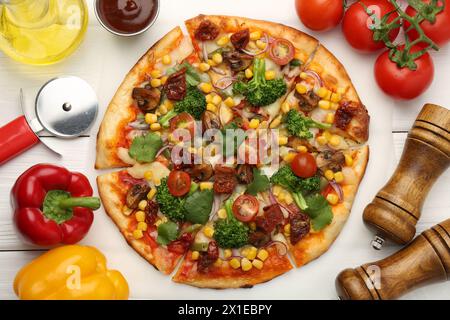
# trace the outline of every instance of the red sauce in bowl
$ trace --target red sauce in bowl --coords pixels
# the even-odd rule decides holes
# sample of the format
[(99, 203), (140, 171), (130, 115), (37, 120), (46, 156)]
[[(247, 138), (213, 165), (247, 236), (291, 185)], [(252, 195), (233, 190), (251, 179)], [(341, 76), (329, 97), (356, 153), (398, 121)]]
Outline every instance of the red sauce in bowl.
[(156, 17), (158, 10), (158, 0), (98, 0), (96, 3), (96, 7), (98, 15), (104, 25), (108, 28), (115, 32), (123, 34), (132, 34), (143, 30), (151, 24)]

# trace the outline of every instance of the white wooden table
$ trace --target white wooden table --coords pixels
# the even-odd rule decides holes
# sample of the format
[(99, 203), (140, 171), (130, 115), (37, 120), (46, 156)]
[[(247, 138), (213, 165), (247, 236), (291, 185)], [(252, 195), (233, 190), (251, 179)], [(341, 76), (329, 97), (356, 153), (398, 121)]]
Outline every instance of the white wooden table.
[[(66, 60), (53, 66), (37, 67), (21, 65), (0, 54), (0, 126), (20, 115), (18, 89), (23, 88), (25, 92), (27, 109), (32, 110), (32, 101), (37, 89), (51, 77), (70, 74), (80, 76), (89, 82), (97, 92), (100, 103), (99, 117), (91, 132), (75, 140), (62, 141), (44, 133), (42, 139), (56, 148), (64, 155), (61, 159), (40, 145), (0, 167), (0, 299), (13, 299), (12, 283), (16, 272), (26, 263), (41, 253), (42, 249), (33, 248), (21, 242), (12, 226), (9, 192), (17, 176), (34, 164), (44, 162), (59, 164), (85, 173), (94, 186), (97, 173), (93, 168), (96, 132), (108, 102), (127, 71), (149, 46), (174, 26), (199, 13), (215, 13), (245, 16), (281, 22), (305, 31), (295, 13), (292, 0), (231, 0), (227, 1), (211, 0), (162, 0), (161, 13), (155, 25), (145, 35), (128, 39), (113, 36), (101, 28), (95, 18), (90, 0), (90, 23), (86, 38), (78, 51)], [(450, 103), (448, 76), (450, 72), (450, 46), (442, 48), (440, 52), (432, 54), (436, 67), (436, 76), (431, 89), (419, 99), (406, 102), (397, 102), (383, 95), (375, 85), (371, 69), (376, 56), (362, 56), (347, 48), (341, 33), (339, 29), (323, 34), (314, 34), (345, 64), (364, 102), (370, 103), (369, 110), (372, 114), (371, 145), (376, 145), (378, 139), (387, 135), (389, 142), (371, 158), (367, 174), (357, 198), (354, 209), (347, 225), (334, 245), (325, 256), (305, 268), (303, 272), (311, 272), (310, 282), (286, 297), (293, 298), (335, 299), (334, 279), (340, 269), (383, 258), (399, 248), (389, 244), (381, 253), (370, 249), (368, 242), (372, 235), (363, 226), (361, 218), (362, 210), (391, 174), (401, 154), (407, 133), (423, 103), (430, 102), (449, 107)], [(418, 233), (450, 216), (450, 172), (446, 172), (435, 185), (425, 203), (422, 216), (417, 227)], [(101, 209), (96, 215), (93, 227), (83, 243), (94, 244), (102, 238), (107, 238), (98, 245), (106, 251), (111, 246), (126, 246)], [(446, 284), (436, 284), (408, 294), (405, 298), (444, 299), (450, 298), (450, 286)], [(254, 291), (255, 295), (225, 291), (210, 291), (210, 298), (248, 297), (280, 298), (280, 296), (264, 294)], [(311, 269), (327, 264), (326, 258), (333, 263), (325, 275), (314, 274)], [(139, 286), (134, 290), (134, 284), (130, 281), (132, 298), (146, 298)], [(152, 269), (130, 251), (129, 257), (136, 266)], [(123, 256), (112, 255), (108, 258), (112, 267), (122, 264)], [(193, 297), (190, 290), (185, 293), (167, 295), (161, 294), (161, 298)], [(356, 62), (365, 67), (360, 71), (351, 66)], [(129, 280), (132, 276), (132, 270), (124, 270)], [(314, 281), (324, 281), (320, 288), (315, 286)], [(383, 179), (367, 181), (378, 175)], [(386, 168), (381, 172), (375, 172), (379, 168)], [(383, 114), (382, 122), (377, 114)], [(168, 288), (176, 288), (170, 282)], [(114, 236), (110, 237), (108, 232), (113, 232)], [(305, 293), (308, 288), (314, 289)]]

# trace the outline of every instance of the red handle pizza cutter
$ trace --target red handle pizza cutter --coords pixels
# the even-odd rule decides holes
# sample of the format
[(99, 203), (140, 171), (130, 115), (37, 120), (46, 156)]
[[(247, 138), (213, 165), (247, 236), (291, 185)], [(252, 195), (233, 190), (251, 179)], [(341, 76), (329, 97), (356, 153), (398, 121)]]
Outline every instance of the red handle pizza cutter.
[[(20, 93), (20, 103), (24, 114), (0, 128), (0, 165), (1, 165), (40, 142), (45, 143), (41, 141), (37, 134), (44, 129), (58, 137), (67, 139), (77, 137), (87, 130), (92, 124), (96, 117), (98, 109), (98, 104), (96, 95), (94, 91), (87, 82), (77, 77), (71, 76), (66, 76), (53, 79), (46, 83), (39, 91), (36, 97), (35, 104), (36, 118), (28, 120), (25, 115), (23, 96), (22, 89)], [(58, 152), (46, 145), (50, 149), (59, 155)]]

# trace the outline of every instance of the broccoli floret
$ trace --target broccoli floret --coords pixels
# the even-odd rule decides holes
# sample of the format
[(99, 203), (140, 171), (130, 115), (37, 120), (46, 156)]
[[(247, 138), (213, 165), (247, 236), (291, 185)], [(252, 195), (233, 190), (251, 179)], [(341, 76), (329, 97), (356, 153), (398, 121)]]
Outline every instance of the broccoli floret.
[(170, 220), (177, 221), (183, 221), (185, 217), (184, 198), (174, 197), (169, 191), (167, 184), (167, 178), (161, 179), (161, 184), (157, 188), (156, 196), (156, 200), (162, 213), (166, 215)]
[(215, 222), (214, 229), (215, 229), (213, 237), (221, 248), (238, 248), (243, 246), (248, 243), (248, 236), (249, 230), (247, 226), (235, 218), (232, 212), (232, 200), (228, 199), (225, 203), (225, 207), (227, 214), (227, 219), (219, 219)]
[(310, 128), (329, 129), (331, 126), (331, 124), (325, 124), (317, 122), (308, 117), (303, 116), (298, 110), (291, 109), (287, 114), (284, 121), (285, 121), (288, 130), (291, 135), (295, 135), (303, 139), (309, 139), (313, 137), (313, 134), (309, 130)]
[(300, 178), (294, 174), (289, 166), (282, 166), (271, 178), (271, 183), (274, 184), (279, 185), (287, 189), (292, 193), (294, 200), (299, 207), (303, 210), (307, 209), (308, 207), (305, 200), (304, 195), (305, 194), (318, 191), (320, 190), (320, 179), (317, 175), (309, 178)]
[(206, 109), (206, 99), (204, 95), (195, 87), (188, 87), (186, 95), (184, 99), (175, 103), (174, 108), (165, 115), (159, 119), (159, 123), (164, 127), (169, 127), (169, 121), (179, 113), (186, 112), (190, 114), (197, 120), (199, 120)]
[(255, 58), (253, 64), (253, 78), (247, 83), (240, 81), (236, 82), (233, 86), (233, 92), (236, 94), (241, 94), (245, 96), (247, 100), (251, 105), (260, 107), (269, 105), (273, 103), (287, 92), (287, 86), (283, 79), (265, 80), (265, 74), (266, 68), (264, 59)]

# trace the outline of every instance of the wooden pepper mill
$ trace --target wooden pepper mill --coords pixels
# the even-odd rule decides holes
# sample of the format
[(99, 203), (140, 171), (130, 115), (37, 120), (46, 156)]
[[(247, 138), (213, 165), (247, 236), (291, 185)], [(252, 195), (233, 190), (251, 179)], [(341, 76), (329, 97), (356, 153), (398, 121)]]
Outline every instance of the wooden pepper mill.
[(375, 300), (394, 299), (413, 289), (423, 285), (435, 282), (442, 282), (450, 279), (450, 219), (449, 219), (425, 231), (420, 235), (409, 245), (398, 252), (382, 260), (376, 262), (365, 264), (355, 269), (347, 269), (341, 272), (336, 279), (336, 288), (340, 299), (349, 300)]
[(419, 114), (407, 138), (401, 159), (396, 170), (390, 180), (378, 193), (372, 202), (364, 209), (363, 220), (369, 228), (373, 229), (378, 233), (371, 245), (376, 249), (380, 249), (384, 243), (384, 239), (388, 238), (399, 244), (405, 244), (411, 241), (415, 235), (417, 222), (420, 217), (422, 206), (429, 191), (436, 180), (448, 167), (450, 163), (450, 110), (431, 104), (426, 104)]

